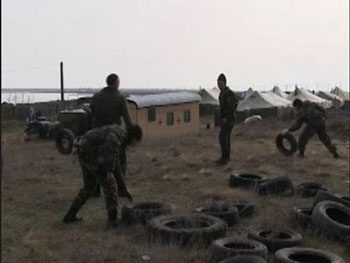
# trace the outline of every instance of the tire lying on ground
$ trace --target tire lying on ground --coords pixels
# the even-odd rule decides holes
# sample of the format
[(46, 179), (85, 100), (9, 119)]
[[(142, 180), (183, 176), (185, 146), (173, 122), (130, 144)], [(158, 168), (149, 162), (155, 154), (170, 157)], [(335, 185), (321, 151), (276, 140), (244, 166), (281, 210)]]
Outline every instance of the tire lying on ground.
[(69, 129), (62, 129), (56, 133), (55, 144), (58, 151), (62, 154), (69, 154), (71, 153), (73, 148), (73, 144), (75, 137), (74, 133)]
[(299, 225), (303, 227), (311, 227), (312, 225), (312, 219), (311, 217), (313, 209), (312, 207), (293, 207), (291, 211), (291, 215), (292, 219), (293, 220)]
[(244, 255), (242, 256), (237, 256), (225, 259), (217, 263), (267, 263), (267, 262), (264, 258), (257, 256)]
[(294, 192), (293, 184), (291, 180), (288, 176), (280, 176), (282, 177), (278, 177), (270, 179), (258, 185), (256, 189), (257, 193), (261, 196), (278, 195), (279, 195), (288, 191), (290, 191), (290, 194), (293, 194)]
[(343, 205), (339, 203), (331, 201), (321, 201), (314, 207), (312, 215), (312, 221), (315, 226), (319, 231), (319, 232), (338, 239), (343, 240), (350, 234), (350, 208)]
[(266, 246), (263, 244), (254, 240), (239, 239), (232, 237), (228, 237), (224, 238), (218, 239), (212, 242), (210, 249), (212, 256), (212, 260), (215, 262), (231, 257), (242, 255), (250, 255), (259, 256), (266, 259), (268, 251)]
[[(297, 146), (298, 148), (297, 142), (294, 136), (290, 133), (287, 133), (283, 134), (281, 133), (277, 135), (276, 140), (276, 145), (279, 152), (286, 156), (292, 156), (297, 150)], [(290, 148), (285, 147), (284, 142), (286, 140), (287, 140), (290, 146)]]
[(307, 182), (309, 183), (304, 183), (298, 184), (295, 188), (295, 192), (300, 196), (304, 198), (308, 198), (316, 196), (317, 192), (321, 190), (326, 192), (328, 190), (324, 188), (323, 188), (322, 184), (321, 184), (314, 182)]
[(168, 205), (158, 202), (137, 202), (139, 203), (135, 203), (128, 205), (124, 206), (121, 211), (121, 214), (122, 222), (128, 224), (136, 224), (140, 223), (145, 224), (150, 219), (157, 216), (162, 215), (169, 214), (171, 213), (171, 209)]
[(266, 180), (266, 177), (260, 174), (248, 171), (234, 171), (230, 176), (229, 183), (231, 187), (251, 188), (255, 188), (258, 185)]
[(274, 252), (279, 249), (287, 247), (299, 246), (302, 242), (302, 235), (298, 233), (288, 229), (275, 228), (277, 229), (268, 229), (254, 230), (249, 232), (248, 237), (249, 238), (258, 241), (262, 243), (267, 247), (270, 252)]
[(328, 192), (324, 191), (318, 191), (315, 197), (313, 205), (315, 206), (320, 202), (326, 200), (330, 201), (334, 201), (342, 204), (348, 207), (350, 207), (350, 204), (349, 197), (341, 197), (341, 196), (336, 194), (332, 194)]
[(248, 217), (254, 214), (256, 205), (255, 204), (255, 203), (247, 201), (233, 201), (233, 205), (236, 206), (239, 212), (239, 217)]
[(263, 257), (253, 256), (246, 255), (244, 256), (237, 256), (225, 259), (225, 260), (218, 262), (221, 263), (266, 263), (265, 259), (261, 258)]
[(308, 263), (306, 262), (315, 263), (347, 263), (342, 258), (335, 254), (322, 250), (310, 248), (298, 247), (293, 247), (289, 248), (279, 249), (274, 255), (274, 263)]
[(204, 213), (205, 214), (220, 218), (226, 222), (228, 226), (232, 226), (238, 223), (239, 219), (239, 212), (237, 207), (233, 206), (229, 207), (225, 207), (220, 211), (211, 211), (208, 209), (204, 207), (199, 208), (201, 209), (196, 209), (196, 212)]
[(173, 244), (177, 244), (183, 246), (190, 246), (194, 245), (207, 246), (214, 240), (225, 236), (227, 228), (226, 223), (220, 219), (212, 216), (201, 214), (176, 214), (172, 215), (163, 215), (155, 217), (148, 221), (147, 231), (151, 241), (157, 241), (166, 244), (172, 243)]

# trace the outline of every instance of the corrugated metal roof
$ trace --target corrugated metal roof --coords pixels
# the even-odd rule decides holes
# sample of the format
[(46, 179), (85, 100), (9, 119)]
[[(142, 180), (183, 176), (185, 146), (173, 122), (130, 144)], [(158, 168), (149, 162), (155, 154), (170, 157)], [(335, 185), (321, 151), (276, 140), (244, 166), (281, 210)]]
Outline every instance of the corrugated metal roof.
[(171, 92), (173, 93), (168, 93), (156, 94), (140, 96), (138, 95), (131, 95), (126, 98), (129, 101), (135, 103), (138, 108), (148, 107), (153, 106), (160, 106), (187, 103), (199, 101), (202, 99), (200, 95), (188, 92)]

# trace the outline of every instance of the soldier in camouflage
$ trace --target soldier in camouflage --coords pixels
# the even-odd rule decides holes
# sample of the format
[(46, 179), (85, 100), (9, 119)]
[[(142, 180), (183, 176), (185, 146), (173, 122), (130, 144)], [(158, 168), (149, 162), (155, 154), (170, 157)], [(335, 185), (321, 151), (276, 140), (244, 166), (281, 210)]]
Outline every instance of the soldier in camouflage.
[[(69, 223), (81, 220), (81, 218), (77, 217), (77, 213), (94, 191), (96, 181), (100, 184), (104, 192), (105, 202), (108, 213), (108, 228), (117, 226), (117, 214), (118, 204), (117, 200), (116, 177), (122, 177), (123, 173), (120, 162), (120, 151), (125, 150), (127, 146), (139, 141), (142, 139), (142, 129), (137, 125), (128, 126), (127, 130), (116, 124), (112, 124), (92, 129), (80, 138), (76, 144), (77, 149), (78, 159), (82, 169), (84, 186), (80, 190), (77, 196), (73, 202), (69, 210), (63, 219), (63, 223)], [(122, 187), (128, 193), (125, 183)], [(132, 200), (130, 193), (128, 197)]]
[(293, 132), (301, 128), (302, 124), (306, 122), (306, 126), (303, 131), (299, 138), (298, 146), (299, 150), (299, 157), (304, 157), (304, 153), (305, 149), (307, 143), (316, 132), (320, 140), (327, 148), (333, 155), (334, 158), (340, 158), (336, 148), (332, 143), (331, 140), (326, 131), (325, 118), (326, 120), (326, 113), (324, 109), (320, 106), (318, 104), (307, 101), (302, 102), (300, 99), (295, 99), (293, 102), (293, 106), (297, 111), (296, 117), (297, 117), (296, 121), (293, 126), (286, 130), (286, 132)]

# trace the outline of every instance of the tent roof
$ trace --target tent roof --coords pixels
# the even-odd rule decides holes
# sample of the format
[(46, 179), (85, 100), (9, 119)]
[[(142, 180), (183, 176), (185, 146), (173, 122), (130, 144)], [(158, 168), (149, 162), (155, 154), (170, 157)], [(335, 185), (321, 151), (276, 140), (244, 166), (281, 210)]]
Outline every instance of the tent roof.
[(331, 92), (331, 93), (339, 96), (345, 100), (349, 100), (349, 92), (347, 92), (343, 90), (336, 86)]
[(287, 107), (291, 105), (291, 102), (278, 96), (271, 92), (265, 93), (254, 91), (252, 94), (242, 101), (239, 102), (237, 109), (237, 111), (241, 111), (255, 109), (269, 108), (276, 107)]
[(286, 98), (288, 95), (281, 90), (280, 87), (276, 86), (275, 85), (271, 91), (272, 92), (277, 95), (283, 98)]
[(174, 92), (170, 93), (155, 94), (140, 96), (142, 95), (131, 95), (127, 97), (127, 101), (135, 103), (138, 108), (140, 108), (152, 106), (159, 106), (170, 105), (186, 103), (194, 102), (198, 102), (202, 100), (201, 96), (200, 95), (188, 92)]
[(317, 97), (318, 96), (322, 98), (330, 100), (334, 100), (334, 99), (339, 101), (343, 101), (344, 99), (341, 97), (335, 94), (325, 91), (320, 91), (317, 93)]
[(314, 102), (320, 104), (324, 107), (330, 107), (332, 103), (329, 101), (325, 99), (321, 98), (316, 95), (313, 94), (308, 91), (301, 88), (296, 87), (294, 91), (295, 92), (290, 93), (287, 97), (288, 100), (293, 101), (296, 99), (300, 99), (302, 101), (309, 101)]

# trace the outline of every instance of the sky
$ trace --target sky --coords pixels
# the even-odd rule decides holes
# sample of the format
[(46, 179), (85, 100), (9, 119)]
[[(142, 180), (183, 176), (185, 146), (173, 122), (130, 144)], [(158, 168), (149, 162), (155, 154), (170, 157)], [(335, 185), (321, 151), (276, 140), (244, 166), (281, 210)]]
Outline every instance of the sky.
[(329, 89), (335, 85), (348, 89), (349, 69), (349, 0), (174, 0), (2, 0), (2, 43), (1, 48), (2, 56), (1, 88), (60, 88), (60, 61), (64, 66), (64, 86), (68, 88), (103, 87), (108, 74), (115, 73), (119, 75), (122, 88), (143, 88), (184, 89), (211, 88), (215, 86), (218, 75), (224, 73), (231, 88), (235, 90), (242, 90), (252, 87), (259, 90), (267, 90), (278, 84), (283, 89), (292, 90), (295, 84), (314, 89)]

